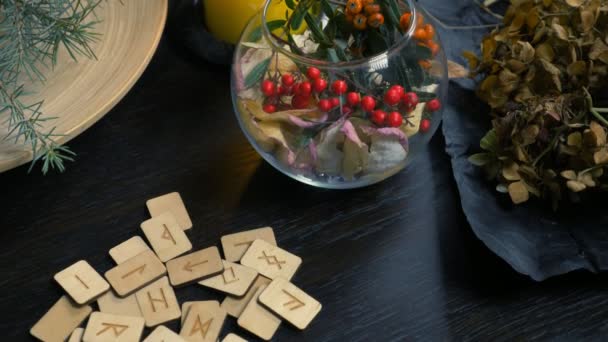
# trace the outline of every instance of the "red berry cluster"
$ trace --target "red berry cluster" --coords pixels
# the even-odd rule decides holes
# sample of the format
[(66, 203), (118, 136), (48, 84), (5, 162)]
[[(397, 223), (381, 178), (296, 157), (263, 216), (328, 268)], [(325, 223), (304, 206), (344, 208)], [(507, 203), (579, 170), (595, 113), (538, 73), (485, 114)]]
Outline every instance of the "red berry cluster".
[(276, 83), (269, 79), (265, 79), (261, 84), (261, 91), (266, 96), (266, 100), (262, 110), (268, 113), (272, 113), (276, 111), (280, 96), (292, 96), (291, 103), (291, 107), (295, 109), (303, 109), (309, 106), (313, 92), (320, 93), (324, 91), (328, 86), (327, 81), (321, 78), (321, 71), (317, 68), (309, 67), (306, 75), (308, 80), (300, 82), (296, 82), (296, 78), (291, 74), (282, 74), (280, 82)]
[(400, 127), (403, 123), (403, 117), (399, 110), (400, 108), (406, 112), (410, 112), (418, 105), (419, 99), (415, 92), (405, 92), (405, 89), (399, 85), (394, 85), (388, 89), (384, 95), (384, 103), (393, 110), (388, 113), (382, 110), (376, 110), (372, 113), (371, 118), (372, 122), (379, 126), (387, 125), (391, 127)]
[[(302, 109), (309, 107), (312, 96), (316, 94), (319, 98), (317, 106), (321, 112), (329, 112), (342, 104), (341, 113), (347, 115), (353, 112), (358, 105), (364, 113), (369, 113), (372, 122), (379, 126), (400, 127), (404, 120), (402, 112), (408, 113), (415, 109), (419, 102), (416, 92), (405, 92), (404, 86), (394, 85), (387, 90), (383, 98), (384, 104), (390, 109), (388, 113), (380, 109), (376, 109), (377, 101), (371, 96), (367, 95), (363, 96), (359, 93), (354, 91), (348, 92), (348, 83), (343, 80), (336, 80), (329, 86), (327, 80), (323, 79), (320, 70), (314, 67), (308, 67), (306, 74), (307, 79), (297, 83), (293, 74), (283, 74), (279, 83), (266, 78), (261, 84), (261, 90), (266, 98), (263, 110), (268, 113), (274, 113), (280, 103), (280, 97), (286, 95), (291, 97), (291, 108)], [(426, 110), (432, 112), (440, 109), (440, 103), (436, 98), (426, 103)], [(429, 119), (423, 119), (420, 124), (420, 130), (425, 133), (430, 127)], [(320, 98), (326, 90), (334, 96)]]

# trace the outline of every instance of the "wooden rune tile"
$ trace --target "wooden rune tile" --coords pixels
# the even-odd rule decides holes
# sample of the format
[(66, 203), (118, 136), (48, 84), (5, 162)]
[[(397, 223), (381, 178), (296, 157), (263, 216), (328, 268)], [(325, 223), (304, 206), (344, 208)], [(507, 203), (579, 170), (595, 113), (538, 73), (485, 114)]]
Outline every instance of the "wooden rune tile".
[(181, 320), (181, 324), (184, 324), (183, 323), (187, 317), (187, 316), (192, 305), (199, 303), (209, 306), (211, 306), (219, 308), (220, 306), (219, 302), (215, 300), (210, 300), (208, 301), (191, 301), (183, 302), (181, 307), (182, 313)]
[(153, 251), (149, 250), (138, 255), (116, 266), (105, 273), (105, 277), (119, 296), (124, 297), (143, 287), (161, 277), (166, 273), (166, 268)]
[(135, 236), (127, 240), (114, 247), (109, 250), (109, 254), (116, 264), (119, 264), (137, 255), (150, 249), (143, 239), (139, 236)]
[(122, 298), (117, 296), (112, 290), (110, 290), (96, 300), (99, 307), (99, 311), (106, 313), (119, 315), (124, 316), (128, 316), (143, 317), (136, 299), (135, 294), (132, 294)]
[(82, 328), (76, 328), (72, 333), (68, 339), (67, 342), (82, 342), (82, 340), (84, 333), (84, 329)]
[(140, 290), (136, 294), (137, 301), (144, 318), (147, 327), (152, 327), (172, 320), (177, 319), (181, 316), (181, 310), (174, 291), (170, 285), (167, 277), (162, 277), (162, 278)]
[(256, 229), (241, 232), (222, 236), (221, 239), (222, 248), (224, 253), (225, 260), (232, 262), (238, 262), (240, 260), (254, 240), (259, 239), (263, 240), (272, 245), (277, 245), (274, 233), (272, 227), (264, 227)]
[(180, 335), (181, 336), (188, 341), (197, 342), (216, 342), (220, 333), (227, 315), (226, 312), (214, 303), (194, 303), (190, 308), (181, 328)]
[(259, 296), (265, 288), (265, 286), (260, 286), (257, 290), (253, 297), (249, 302), (241, 314), (237, 321), (237, 324), (244, 329), (250, 332), (264, 340), (268, 341), (271, 340), (281, 323), (281, 319), (257, 302)]
[(162, 325), (160, 325), (155, 328), (153, 332), (144, 339), (143, 342), (187, 342), (177, 334), (168, 328)]
[(286, 251), (265, 241), (257, 239), (251, 245), (241, 260), (241, 264), (255, 269), (261, 274), (271, 279), (278, 277), (284, 278), (288, 280), (291, 279), (301, 264), (301, 258)]
[(91, 307), (87, 305), (81, 306), (77, 305), (67, 296), (62, 296), (45, 314), (30, 330), (31, 335), (42, 341), (49, 342), (63, 342), (89, 315), (92, 311)]
[(224, 269), (222, 273), (199, 282), (200, 285), (206, 286), (234, 296), (243, 296), (256, 278), (258, 274), (256, 270), (242, 265), (222, 260)]
[(183, 256), (169, 261), (166, 263), (172, 286), (180, 286), (195, 282), (205, 278), (213, 276), (223, 271), (223, 264), (217, 247), (213, 246)]
[(221, 306), (230, 316), (237, 318), (239, 317), (249, 302), (253, 297), (258, 289), (262, 286), (268, 285), (272, 281), (264, 276), (259, 275), (250, 287), (244, 296), (240, 297), (230, 296), (226, 296), (224, 300), (222, 301)]
[(138, 342), (142, 335), (144, 327), (144, 319), (140, 317), (126, 316), (117, 315), (98, 312), (94, 312), (89, 319), (83, 337), (83, 342)]
[(245, 339), (233, 333), (228, 333), (230, 334), (226, 335), (222, 341), (223, 342), (248, 342)]
[(173, 216), (169, 211), (146, 221), (141, 224), (141, 228), (149, 242), (161, 261), (166, 262), (192, 249), (192, 244)]
[(83, 260), (81, 260), (54, 275), (54, 278), (76, 303), (81, 304), (87, 304), (104, 293), (109, 290), (109, 285), (101, 275), (91, 267), (89, 263)]
[(275, 278), (266, 288), (261, 294), (259, 298), (259, 302), (281, 317), (301, 330), (305, 329), (320, 311), (322, 306), (319, 302), (285, 279), (281, 278)]
[(179, 193), (175, 192), (164, 195), (148, 200), (146, 203), (148, 209), (151, 217), (155, 217), (160, 215), (167, 211), (171, 212), (176, 219), (180, 227), (184, 230), (191, 229), (193, 225), (183, 201)]

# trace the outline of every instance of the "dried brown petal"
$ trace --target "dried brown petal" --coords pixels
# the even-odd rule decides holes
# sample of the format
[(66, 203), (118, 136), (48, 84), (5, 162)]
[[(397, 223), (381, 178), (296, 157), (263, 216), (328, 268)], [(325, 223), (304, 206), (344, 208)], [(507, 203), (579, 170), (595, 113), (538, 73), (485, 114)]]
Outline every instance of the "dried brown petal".
[(529, 199), (529, 193), (526, 187), (522, 181), (518, 181), (510, 184), (509, 183), (508, 190), (509, 194), (513, 203), (518, 204), (525, 202)]
[(470, 69), (475, 70), (476, 70), (479, 65), (479, 60), (475, 54), (476, 53), (474, 53), (470, 51), (463, 51), (462, 53), (463, 57), (464, 57), (467, 59)]
[(578, 132), (574, 132), (568, 135), (567, 142), (568, 145), (571, 146), (580, 148), (582, 145), (582, 135), (581, 133), (577, 131)]
[(565, 1), (569, 6), (574, 7), (578, 7), (584, 4), (585, 0), (565, 0)]
[(596, 186), (596, 182), (594, 181), (593, 176), (589, 173), (580, 173), (578, 176), (578, 181), (584, 184), (588, 187), (592, 187)]
[(555, 57), (555, 53), (553, 49), (549, 43), (546, 42), (536, 47), (536, 54), (538, 57), (550, 62), (553, 61), (554, 57)]
[(582, 9), (581, 7), (580, 15), (583, 32), (587, 32), (591, 30), (595, 24), (596, 22), (596, 17), (593, 11), (588, 9)]
[(600, 137), (597, 136), (595, 132), (591, 131), (590, 129), (586, 129), (583, 133), (583, 140), (585, 144), (585, 145), (589, 146), (596, 147), (600, 146)]
[(593, 157), (595, 164), (601, 164), (608, 163), (608, 152), (606, 149), (602, 149), (594, 153)]
[(604, 44), (604, 43), (600, 38), (596, 38), (594, 42), (593, 41), (593, 46), (591, 46), (591, 50), (589, 52), (589, 58), (594, 59), (600, 59), (600, 56), (608, 53), (608, 45)]
[(569, 41), (569, 35), (567, 29), (557, 23), (553, 23), (551, 26), (552, 29), (555, 34), (559, 39), (567, 41), (568, 39)]
[(503, 69), (500, 73), (498, 77), (500, 82), (503, 87), (503, 90), (508, 93), (509, 93), (514, 90), (517, 86), (519, 82), (519, 76), (512, 72), (508, 69)]
[(587, 66), (585, 62), (581, 60), (578, 61), (570, 64), (567, 68), (567, 73), (571, 76), (580, 76), (586, 74), (587, 70)]
[(579, 192), (584, 190), (585, 188), (586, 190), (586, 186), (584, 183), (574, 180), (568, 180), (566, 184), (569, 189), (574, 192)]
[(570, 180), (576, 180), (577, 178), (577, 177), (576, 173), (572, 170), (567, 170), (563, 171), (559, 174), (564, 178)]
[(600, 124), (595, 121), (591, 121), (589, 128), (596, 136), (597, 138), (597, 146), (602, 146), (606, 144), (607, 138), (605, 129)]
[(537, 8), (534, 8), (527, 14), (526, 19), (526, 24), (528, 28), (530, 31), (536, 28), (540, 21), (540, 18), (536, 9)]
[(515, 180), (519, 180), (522, 178), (521, 177), (518, 171), (519, 167), (518, 163), (512, 162), (503, 167), (502, 172), (503, 177), (507, 180), (513, 181)]
[(521, 131), (521, 136), (523, 140), (522, 144), (525, 146), (534, 143), (540, 131), (540, 129), (538, 125), (530, 125), (526, 127)]
[(514, 46), (513, 51), (513, 57), (526, 64), (530, 63), (534, 60), (535, 52), (534, 48), (530, 43), (526, 42), (518, 41), (516, 46)]

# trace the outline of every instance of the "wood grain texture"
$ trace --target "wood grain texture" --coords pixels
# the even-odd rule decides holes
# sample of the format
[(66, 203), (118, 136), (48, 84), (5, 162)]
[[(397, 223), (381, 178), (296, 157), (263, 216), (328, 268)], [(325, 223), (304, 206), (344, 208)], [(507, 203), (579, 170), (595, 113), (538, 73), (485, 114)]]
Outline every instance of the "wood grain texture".
[[(27, 175), (27, 165), (0, 175), (2, 218), (0, 261), (1, 281), (0, 311), (11, 312), (11, 320), (0, 320), (0, 332), (7, 341), (32, 341), (27, 331), (63, 293), (52, 277), (54, 273), (82, 258), (88, 260), (101, 274), (115, 265), (106, 251), (136, 234), (140, 223), (149, 217), (144, 201), (157, 195), (179, 190), (195, 225), (188, 233), (195, 250), (219, 243), (221, 236), (256, 227), (273, 226), (279, 246), (302, 257), (304, 263), (291, 281), (323, 304), (324, 308), (304, 332), (283, 324), (275, 336), (278, 341), (332, 341), (527, 340), (602, 340), (608, 333), (608, 274), (576, 273), (538, 283), (520, 275), (486, 249), (472, 234), (461, 210), (442, 136), (435, 136), (427, 150), (401, 173), (375, 186), (351, 191), (331, 191), (312, 188), (289, 179), (262, 161), (240, 131), (232, 111), (229, 89), (229, 70), (190, 58), (167, 35), (146, 73), (114, 110), (71, 143), (79, 158), (65, 173), (42, 176), (36, 171)], [(223, 300), (223, 294), (194, 285), (175, 290), (180, 303), (190, 300)], [(252, 342), (257, 339), (239, 329), (232, 317), (228, 317), (222, 334), (233, 331)], [(179, 321), (166, 324), (174, 331), (179, 331)]]
[[(96, 10), (96, 20), (100, 20), (96, 27), (96, 32), (100, 34), (100, 40), (90, 45), (97, 59), (81, 57), (76, 61), (71, 58), (65, 49), (61, 50), (57, 59), (58, 63), (53, 69), (45, 73), (46, 83), (26, 81), (27, 91), (33, 92), (24, 102), (29, 104), (44, 100), (41, 110), (48, 117), (58, 117), (43, 124), (45, 129), (56, 127), (56, 133), (65, 135), (57, 138), (57, 142), (64, 143), (70, 140), (91, 126), (119, 102), (135, 83), (151, 59), (157, 46), (164, 28), (167, 10), (167, 0), (131, 0), (127, 1), (112, 1), (102, 2)], [(32, 157), (31, 148), (20, 143), (15, 144), (13, 139), (0, 140), (0, 172), (4, 171), (30, 161)], [(8, 132), (4, 118), (0, 123), (0, 132)]]

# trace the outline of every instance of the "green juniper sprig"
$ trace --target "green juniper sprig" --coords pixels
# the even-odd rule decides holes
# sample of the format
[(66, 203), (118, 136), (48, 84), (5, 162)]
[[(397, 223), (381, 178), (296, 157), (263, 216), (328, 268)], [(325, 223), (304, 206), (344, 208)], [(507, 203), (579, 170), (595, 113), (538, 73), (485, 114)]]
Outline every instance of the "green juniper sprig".
[(96, 58), (90, 45), (98, 38), (93, 29), (98, 21), (91, 17), (101, 0), (0, 0), (0, 56), (0, 119), (4, 117), (9, 129), (5, 138), (31, 146), (33, 159), (30, 170), (37, 161), (43, 161), (42, 171), (45, 175), (51, 168), (62, 172), (65, 168), (64, 162), (73, 160), (74, 153), (66, 146), (62, 146), (55, 142), (55, 138), (59, 137), (54, 128), (44, 132), (43, 123), (55, 118), (45, 116), (41, 109), (43, 102), (25, 103), (21, 100), (26, 93), (23, 80), (38, 81), (45, 81), (44, 72), (56, 64), (59, 49), (63, 47), (73, 59), (82, 56), (89, 58)]

